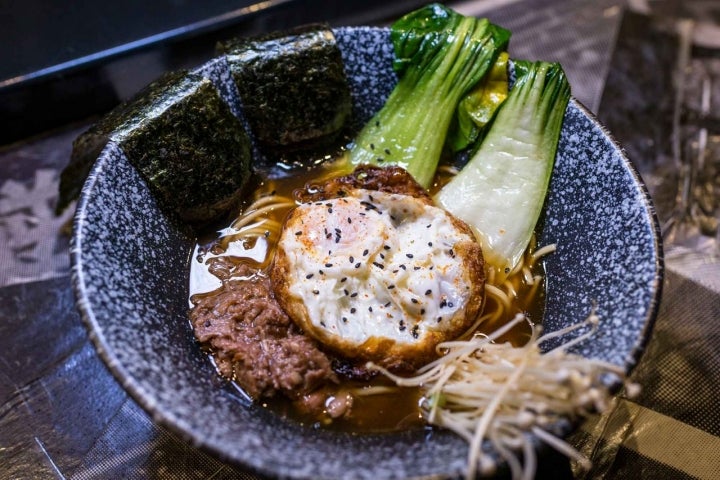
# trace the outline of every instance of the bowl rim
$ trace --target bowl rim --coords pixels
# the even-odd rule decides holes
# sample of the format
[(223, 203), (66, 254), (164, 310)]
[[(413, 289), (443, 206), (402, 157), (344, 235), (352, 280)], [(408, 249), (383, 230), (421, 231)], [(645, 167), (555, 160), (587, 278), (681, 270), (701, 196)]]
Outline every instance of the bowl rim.
[[(153, 421), (173, 432), (192, 445), (240, 468), (265, 476), (286, 476), (288, 472), (279, 472), (271, 469), (264, 463), (257, 463), (230, 455), (214, 442), (208, 441), (174, 412), (159, 408), (152, 393), (143, 388), (121, 363), (108, 345), (104, 330), (98, 321), (92, 305), (88, 298), (85, 271), (86, 266), (82, 260), (82, 232), (87, 210), (93, 207), (89, 199), (111, 157), (112, 149), (123, 150), (111, 140), (102, 151), (83, 187), (73, 220), (73, 230), (70, 249), (71, 279), (77, 307), (96, 351), (115, 378), (134, 401), (152, 416)], [(651, 224), (654, 253), (654, 276), (652, 297), (633, 348), (625, 360), (624, 370), (629, 374), (640, 360), (650, 338), (659, 311), (665, 267), (661, 232), (656, 211), (648, 189), (637, 169), (614, 137), (592, 112), (573, 97), (567, 108), (576, 108), (599, 128), (619, 155), (623, 165), (633, 178), (633, 187), (639, 189), (643, 207)], [(563, 436), (569, 433), (577, 424), (567, 424), (559, 427)], [(366, 27), (342, 27), (360, 29)], [(454, 475), (452, 471), (445, 475)]]

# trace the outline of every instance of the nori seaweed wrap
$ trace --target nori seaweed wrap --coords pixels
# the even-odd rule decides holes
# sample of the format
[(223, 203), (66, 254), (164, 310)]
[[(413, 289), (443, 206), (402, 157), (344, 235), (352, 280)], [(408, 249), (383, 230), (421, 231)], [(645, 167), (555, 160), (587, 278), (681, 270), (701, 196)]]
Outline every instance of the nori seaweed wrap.
[(203, 76), (182, 71), (167, 74), (149, 85), (130, 101), (119, 106), (75, 140), (70, 163), (62, 173), (57, 211), (61, 211), (78, 196), (86, 177), (99, 153), (110, 139), (118, 144), (146, 181), (163, 208), (178, 215), (180, 219), (197, 226), (218, 219), (235, 204), (243, 187), (251, 174), (251, 141), (241, 122), (222, 99), (212, 82)]
[(319, 144), (333, 139), (341, 132), (351, 111), (351, 100), (349, 87), (339, 49), (332, 31), (326, 25), (311, 25), (252, 39), (235, 39), (218, 45), (218, 52), (225, 54), (241, 97), (244, 115), (255, 138), (259, 144), (277, 150), (295, 150)]

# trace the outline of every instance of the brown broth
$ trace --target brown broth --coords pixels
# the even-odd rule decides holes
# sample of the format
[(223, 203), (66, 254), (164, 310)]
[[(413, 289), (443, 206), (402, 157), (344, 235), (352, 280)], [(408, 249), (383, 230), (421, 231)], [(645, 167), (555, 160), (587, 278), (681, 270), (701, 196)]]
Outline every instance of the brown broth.
[[(418, 388), (394, 388), (391, 393), (365, 395), (353, 395), (353, 406), (349, 415), (333, 420), (326, 415), (316, 416), (301, 412), (291, 400), (281, 399), (263, 400), (263, 405), (281, 415), (286, 416), (306, 425), (355, 433), (396, 431), (423, 426), (419, 405), (421, 394)], [(290, 208), (269, 209), (261, 218), (274, 224), (274, 228), (259, 227), (253, 236), (248, 236), (244, 233), (235, 233), (213, 238), (209, 242), (197, 246), (191, 270), (205, 272), (202, 277), (194, 280), (191, 272), (191, 301), (198, 296), (210, 296), (218, 286), (207, 274), (208, 266), (212, 266), (214, 257), (222, 256), (232, 264), (246, 264), (267, 274), (274, 252), (274, 246), (279, 237), (278, 225), (282, 225)], [(242, 218), (254, 201), (269, 195), (275, 195), (295, 200), (294, 192), (312, 182), (317, 182), (328, 177), (349, 172), (347, 164), (341, 159), (334, 162), (326, 162), (311, 168), (295, 167), (283, 178), (265, 179), (259, 182), (249, 196), (237, 218)], [(544, 304), (544, 281), (531, 299), (524, 295), (531, 289), (520, 280), (515, 286), (519, 296), (511, 303), (511, 310), (493, 324), (482, 324), (479, 331), (489, 333), (512, 319), (516, 313), (524, 313), (532, 322), (538, 322), (542, 319)], [(369, 382), (344, 381), (340, 388), (348, 391), (361, 393), (371, 387), (389, 386), (388, 380), (383, 377), (377, 377)], [(522, 323), (498, 340), (502, 342), (508, 341), (515, 345), (523, 345), (530, 336), (530, 325)], [(454, 175), (452, 168), (441, 168), (429, 193), (434, 193)], [(532, 266), (532, 274), (544, 276), (541, 261)], [(488, 298), (485, 305), (485, 312), (497, 307), (495, 300)]]

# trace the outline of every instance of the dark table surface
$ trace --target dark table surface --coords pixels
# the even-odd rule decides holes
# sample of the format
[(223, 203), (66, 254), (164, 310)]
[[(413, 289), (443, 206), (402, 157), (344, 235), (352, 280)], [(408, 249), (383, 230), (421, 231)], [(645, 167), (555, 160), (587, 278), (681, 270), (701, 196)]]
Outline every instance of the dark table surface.
[[(514, 31), (510, 54), (516, 57), (562, 61), (577, 98), (598, 116), (619, 139), (642, 174), (655, 201), (664, 233), (666, 270), (663, 296), (656, 325), (644, 355), (631, 377), (642, 386), (641, 394), (631, 400), (620, 392), (606, 413), (589, 418), (569, 440), (593, 461), (593, 470), (584, 473), (561, 457), (550, 456), (541, 463), (538, 478), (720, 478), (720, 312), (720, 118), (720, 1), (641, 1), (479, 0), (450, 3), (463, 13), (484, 16)], [(57, 218), (53, 213), (59, 174), (69, 159), (72, 140), (94, 120), (89, 115), (107, 110), (165, 69), (202, 61), (214, 36), (231, 30), (252, 33), (322, 18), (338, 24), (363, 23), (384, 24), (399, 13), (376, 1), (368, 8), (351, 1), (345, 8), (321, 9), (322, 3), (289, 1), (250, 18), (238, 15), (222, 23), (205, 22), (202, 31), (183, 31), (138, 49), (131, 46), (64, 71), (62, 65), (87, 53), (56, 60), (33, 49), (24, 60), (13, 56), (18, 71), (43, 73), (15, 82), (12, 90), (0, 91), (1, 108), (41, 116), (43, 109), (27, 99), (39, 91), (58, 90), (44, 99), (45, 121), (23, 123), (22, 115), (12, 119), (26, 135), (9, 140), (0, 149), (0, 312), (0, 479), (51, 478), (151, 478), (208, 479), (256, 477), (196, 450), (161, 427), (124, 392), (97, 355), (76, 310), (70, 285), (67, 224), (72, 212)], [(235, 11), (247, 2), (234, 2), (224, 10), (220, 2), (211, 2), (205, 15), (173, 11), (191, 2), (167, 2), (168, 21), (179, 28)], [(23, 23), (12, 23), (16, 31), (27, 31), (28, 42), (43, 24), (28, 20), (33, 2), (8, 2), (0, 10), (0, 22), (8, 26), (13, 12), (23, 12)], [(99, 40), (123, 42), (167, 31), (167, 23), (124, 37), (115, 30)], [(84, 88), (96, 88), (99, 81), (114, 92), (98, 104), (78, 100)], [(63, 87), (79, 106), (59, 116), (51, 112), (63, 104)], [(9, 52), (8, 30), (0, 35), (0, 51)], [(60, 65), (57, 75), (40, 72), (50, 65)], [(0, 115), (4, 130), (12, 116)]]

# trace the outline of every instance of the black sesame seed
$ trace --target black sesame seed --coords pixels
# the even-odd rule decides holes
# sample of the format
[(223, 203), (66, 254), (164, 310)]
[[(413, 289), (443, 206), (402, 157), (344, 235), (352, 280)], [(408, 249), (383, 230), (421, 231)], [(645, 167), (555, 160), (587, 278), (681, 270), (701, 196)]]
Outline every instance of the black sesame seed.
[(320, 321), (320, 324), (324, 327), (326, 327), (326, 325), (324, 321)]
[(373, 310), (371, 306), (369, 307), (368, 308), (369, 313), (370, 312), (374, 311)]
[(352, 298), (353, 298), (357, 297), (358, 293), (357, 292), (353, 292), (350, 296)]
[(350, 309), (350, 313), (354, 313), (352, 314), (356, 313), (356, 309), (357, 308), (353, 307)]
[(406, 254), (406, 257), (411, 259), (415, 257), (414, 256), (413, 254)]
[(356, 268), (360, 268), (361, 264), (360, 262), (359, 262), (355, 264), (354, 267), (354, 268), (358, 269)]
[(367, 256), (369, 252), (368, 248), (367, 250), (366, 248), (363, 252), (363, 256)]
[(421, 267), (417, 266), (416, 265), (413, 269), (416, 271), (421, 269)]
[(380, 253), (379, 256), (382, 258), (380, 259), (385, 259), (385, 258), (384, 254)]
[(432, 242), (428, 242), (428, 246), (431, 247), (433, 246), (433, 243)]
[(352, 220), (349, 216), (347, 219), (347, 223), (350, 224), (352, 223)]
[(437, 321), (438, 323), (442, 321), (442, 316), (438, 316), (437, 319)]
[(340, 280), (342, 284), (343, 283), (347, 280), (347, 277), (344, 277)]
[(352, 256), (349, 257), (349, 262), (352, 263), (354, 263), (354, 257)]
[(315, 275), (312, 273), (310, 273), (306, 275), (306, 279), (310, 279)]
[(346, 289), (342, 290), (344, 291), (344, 295), (346, 296), (349, 295), (349, 291)]
[(375, 145), (372, 143), (371, 142), (370, 147), (373, 151), (375, 149)]
[(385, 159), (383, 157), (379, 157), (376, 159), (378, 163), (380, 163), (384, 162)]
[(330, 268), (334, 265), (331, 263), (326, 263), (325, 266), (326, 268)]
[(316, 295), (318, 295), (320, 293), (319, 290), (313, 290), (312, 293)]
[(318, 270), (318, 272), (320, 275), (324, 275), (324, 271), (322, 270)]
[(264, 235), (267, 239), (270, 235), (270, 231), (267, 230), (264, 233)]
[(377, 262), (373, 262), (373, 265), (381, 269), (384, 269), (384, 265)]
[(388, 245), (384, 245), (383, 247), (385, 250), (389, 250), (392, 248)]
[(302, 235), (302, 231), (297, 231), (296, 230), (295, 235), (298, 236)]
[(342, 317), (342, 321), (345, 323), (347, 323), (348, 320), (347, 317)]
[(453, 308), (454, 304), (452, 302), (448, 302), (448, 306), (449, 308)]
[(394, 289), (395, 287), (395, 285), (388, 285), (388, 287), (386, 288), (390, 289)]
[(415, 298), (412, 298), (411, 301), (413, 304), (417, 304), (418, 302), (419, 301)]
[(391, 304), (392, 303), (388, 301), (385, 305), (384, 303), (384, 307), (386, 308), (390, 306)]
[(426, 296), (430, 296), (432, 294), (432, 290), (431, 289), (427, 289), (429, 290), (426, 290), (425, 294)]
[(420, 313), (422, 314), (420, 315), (424, 315), (426, 311), (425, 309), (421, 309)]
[(403, 264), (402, 263), (399, 267), (404, 270), (406, 270), (406, 266)]
[(387, 155), (390, 155), (391, 153), (391, 151), (387, 148), (385, 148), (384, 151)]

